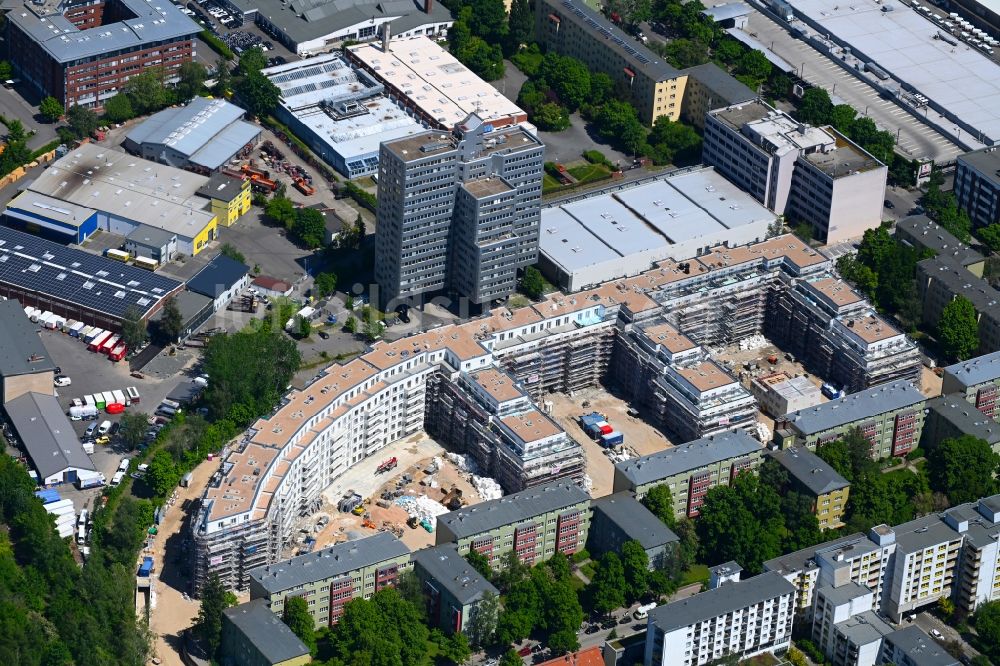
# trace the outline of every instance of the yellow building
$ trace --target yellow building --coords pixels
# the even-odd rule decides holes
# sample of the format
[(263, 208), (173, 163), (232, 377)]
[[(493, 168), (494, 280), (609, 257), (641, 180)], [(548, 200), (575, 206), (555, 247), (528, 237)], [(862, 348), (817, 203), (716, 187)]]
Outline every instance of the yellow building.
[(813, 509), (821, 530), (840, 528), (844, 525), (843, 519), (849, 495), (850, 483), (821, 458), (804, 447), (793, 447), (784, 450), (772, 451), (769, 455), (777, 461), (788, 473), (789, 486), (794, 490), (813, 498)]
[(218, 224), (228, 227), (235, 223), (239, 218), (250, 210), (252, 197), (250, 181), (246, 179), (236, 178), (219, 173), (212, 175), (205, 185), (198, 190), (197, 194), (211, 200), (211, 211), (216, 218)]
[(631, 91), (631, 101), (643, 122), (651, 125), (661, 116), (688, 122), (701, 128), (707, 111), (755, 99), (757, 94), (714, 64), (709, 63), (681, 70), (676, 69), (581, 0), (536, 0), (536, 37), (545, 49), (580, 60), (592, 70), (607, 73), (619, 87)]

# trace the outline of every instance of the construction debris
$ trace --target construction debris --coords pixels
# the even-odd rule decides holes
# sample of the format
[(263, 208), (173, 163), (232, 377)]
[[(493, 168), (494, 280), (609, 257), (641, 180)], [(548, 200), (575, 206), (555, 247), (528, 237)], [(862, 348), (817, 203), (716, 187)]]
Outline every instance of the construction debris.
[[(424, 495), (417, 496), (405, 495), (395, 499), (395, 504), (405, 509), (410, 517), (411, 521), (407, 521), (412, 525), (415, 519), (431, 533), (436, 527), (436, 517), (445, 513), (448, 513), (448, 509), (438, 502)], [(427, 529), (428, 524), (431, 529)]]
[(739, 346), (740, 350), (745, 351), (760, 349), (771, 344), (764, 336), (757, 334), (759, 335), (752, 335), (739, 341)]

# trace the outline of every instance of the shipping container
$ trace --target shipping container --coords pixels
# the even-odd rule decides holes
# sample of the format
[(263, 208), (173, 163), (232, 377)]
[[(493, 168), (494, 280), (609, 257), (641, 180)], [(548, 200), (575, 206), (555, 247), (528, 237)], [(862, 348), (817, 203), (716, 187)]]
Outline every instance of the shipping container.
[(85, 342), (88, 335), (90, 335), (93, 331), (97, 330), (96, 327), (91, 326), (87, 324), (80, 332), (78, 337)]
[(116, 401), (114, 398), (113, 392), (109, 391), (102, 392), (102, 396), (105, 404), (105, 409), (107, 405), (115, 403)]
[(140, 395), (136, 387), (126, 387), (126, 396), (128, 400), (128, 404), (138, 404), (140, 401)]
[(105, 399), (104, 394), (100, 393), (95, 393), (93, 397), (95, 402), (95, 407), (99, 410), (105, 409), (107, 403)]
[(75, 484), (78, 489), (84, 489), (102, 486), (106, 480), (103, 474), (86, 471), (88, 472), (81, 471)]
[(72, 337), (80, 337), (82, 331), (85, 330), (86, 326), (83, 322), (78, 321), (70, 328), (69, 333)]
[(77, 325), (79, 322), (73, 319), (69, 319), (63, 323), (62, 330), (65, 333), (69, 333), (73, 327)]
[(131, 256), (129, 252), (124, 251), (116, 249), (107, 249), (105, 252), (106, 257), (115, 260), (123, 262), (128, 262)]
[(146, 555), (143, 559), (138, 571), (138, 577), (149, 577), (153, 570), (153, 558)]
[(113, 393), (114, 398), (114, 402), (124, 405), (126, 404), (126, 397), (124, 391), (120, 390), (114, 390)]
[(106, 340), (112, 337), (113, 334), (109, 331), (104, 331), (102, 330), (99, 335), (92, 338), (88, 343), (88, 350), (94, 352), (98, 352)]
[[(114, 348), (110, 351), (108, 355), (110, 360), (117, 362), (122, 360), (127, 352), (127, 348), (125, 344), (121, 343)], [(125, 404), (124, 402), (121, 404)]]
[(606, 435), (610, 433), (614, 430), (612, 426), (606, 422), (604, 422), (598, 426), (600, 431), (601, 435)]
[(61, 331), (64, 323), (65, 325), (66, 319), (63, 317), (58, 315), (54, 315), (49, 318), (45, 325), (47, 329)]
[(622, 433), (615, 431), (601, 435), (601, 444), (606, 448), (617, 446), (624, 443), (624, 437)]
[(99, 352), (106, 355), (120, 342), (120, 335), (112, 335), (103, 342), (100, 347)]

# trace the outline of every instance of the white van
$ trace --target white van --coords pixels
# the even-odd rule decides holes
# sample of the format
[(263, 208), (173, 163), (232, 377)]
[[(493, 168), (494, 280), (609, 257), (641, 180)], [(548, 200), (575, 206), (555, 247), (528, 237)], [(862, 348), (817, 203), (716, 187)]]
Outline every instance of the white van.
[(125, 476), (125, 472), (119, 471), (114, 474), (110, 483), (112, 487), (120, 485), (121, 482)]
[(127, 473), (130, 465), (130, 458), (122, 458), (118, 467), (118, 471), (125, 473)]
[(87, 529), (88, 513), (87, 509), (82, 509), (78, 518), (76, 530), (77, 532), (77, 542), (80, 546), (86, 542)]
[(104, 435), (108, 433), (111, 427), (111, 422), (108, 420), (104, 420), (100, 425), (97, 431), (98, 435)]
[(657, 603), (648, 603), (650, 604), (641, 605), (634, 613), (634, 618), (638, 620), (642, 620), (647, 618), (649, 612), (657, 607)]

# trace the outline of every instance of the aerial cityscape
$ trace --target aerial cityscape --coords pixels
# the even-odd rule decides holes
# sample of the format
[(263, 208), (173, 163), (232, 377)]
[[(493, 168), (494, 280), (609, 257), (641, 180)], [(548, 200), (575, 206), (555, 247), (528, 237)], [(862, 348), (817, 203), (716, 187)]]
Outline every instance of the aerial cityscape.
[(0, 434), (0, 664), (15, 666), (1000, 666), (1000, 7), (995, 0), (718, 0), (28, 0), (4, 0), (0, 15)]

